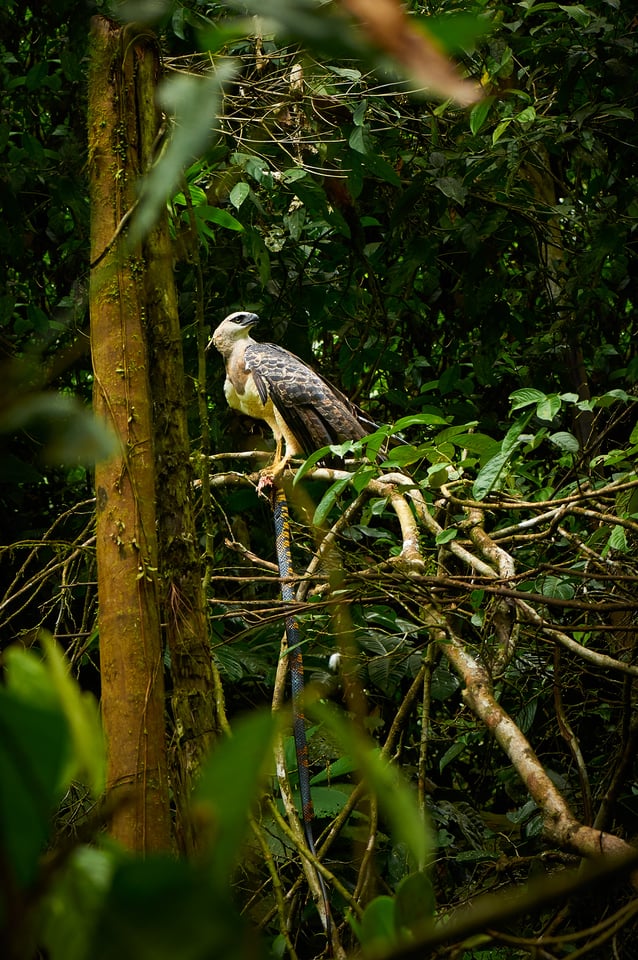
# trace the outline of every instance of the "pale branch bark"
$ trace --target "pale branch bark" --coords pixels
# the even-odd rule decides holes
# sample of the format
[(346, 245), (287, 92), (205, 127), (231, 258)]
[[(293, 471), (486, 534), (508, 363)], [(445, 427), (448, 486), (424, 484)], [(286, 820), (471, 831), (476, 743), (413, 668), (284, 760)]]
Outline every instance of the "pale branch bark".
[[(487, 509), (508, 512), (517, 512), (523, 510), (540, 510), (544, 512), (560, 505), (566, 504), (570, 505), (591, 499), (607, 497), (614, 498), (618, 493), (638, 487), (638, 480), (626, 480), (622, 479), (597, 487), (592, 487), (589, 481), (584, 482), (574, 494), (542, 501), (508, 500), (505, 495), (492, 495), (488, 501), (477, 501), (465, 496), (458, 496), (453, 493), (451, 484), (441, 485), (440, 490), (445, 499), (463, 508), (474, 506), (480, 509)], [(466, 480), (460, 480), (455, 483), (465, 491), (471, 483)]]
[(541, 764), (531, 745), (518, 726), (496, 700), (491, 690), (490, 679), (484, 667), (478, 663), (442, 616), (431, 608), (424, 608), (424, 618), (429, 621), (432, 633), (441, 650), (463, 681), (464, 687), (462, 695), (465, 702), (499, 744), (512, 763), (520, 778), (541, 811), (546, 836), (561, 846), (586, 857), (608, 854), (627, 857), (636, 852), (632, 846), (616, 836), (583, 824), (576, 819), (563, 797)]
[[(558, 643), (578, 657), (604, 670), (612, 670), (638, 677), (638, 666), (624, 662), (584, 646), (562, 631), (548, 625), (545, 618), (525, 599), (514, 593), (508, 594), (505, 588), (501, 588), (504, 596), (510, 595), (522, 619), (540, 629), (540, 636), (552, 643)], [(514, 576), (514, 561), (483, 529), (476, 526), (473, 535), (476, 541), (480, 543), (482, 551), (492, 556), (497, 568), (479, 557), (465, 546), (454, 540), (445, 544), (445, 548), (468, 568), (468, 577), (473, 575), (495, 581), (502, 579), (498, 566), (509, 571), (509, 577)], [(392, 474), (389, 485), (378, 479), (370, 480), (367, 489), (379, 496), (389, 496), (389, 490), (399, 483), (409, 496), (418, 518), (426, 530), (435, 538), (444, 532), (445, 528), (438, 523), (429, 511), (419, 491), (414, 491), (414, 482), (401, 474)], [(314, 478), (331, 481), (348, 477), (348, 471), (317, 467), (311, 474)], [(210, 479), (214, 485), (223, 486), (227, 483), (247, 483), (251, 482), (245, 475), (233, 472), (218, 475)], [(615, 494), (619, 490), (633, 489), (637, 483), (608, 484), (604, 489), (595, 492), (596, 496)], [(581, 490), (575, 496), (547, 502), (549, 504), (572, 505), (582, 499), (583, 494)], [(487, 508), (485, 503), (454, 498), (459, 507)], [(411, 543), (414, 536), (414, 527), (408, 522), (402, 532), (404, 543)], [(539, 503), (526, 503), (527, 508), (539, 509)], [(412, 575), (418, 583), (420, 570), (413, 569)], [(507, 501), (507, 508), (521, 505)], [(400, 519), (407, 519), (407, 511), (403, 511)], [(552, 598), (544, 598), (542, 602), (550, 603)], [(495, 509), (495, 505), (490, 503), (490, 509)], [(504, 509), (505, 505), (497, 504)]]
[[(492, 674), (496, 676), (502, 673), (515, 652), (518, 629), (515, 605), (506, 598), (497, 596), (491, 622), (494, 638), (490, 653)], [(465, 524), (471, 541), (480, 552), (493, 566), (501, 580), (509, 581), (515, 574), (515, 564), (513, 558), (488, 535), (484, 528), (484, 511), (472, 506), (467, 511), (467, 520)]]
[[(525, 735), (494, 697), (488, 672), (477, 660), (446, 618), (430, 600), (424, 602), (425, 593), (418, 593), (415, 599), (420, 605), (422, 623), (464, 684), (463, 697), (467, 705), (499, 744), (541, 812), (546, 836), (559, 846), (589, 858), (602, 854), (617, 857), (633, 856), (633, 848), (617, 836), (584, 824), (575, 817), (561, 793), (548, 775)], [(540, 637), (562, 647), (602, 669), (612, 669), (632, 675), (638, 674), (638, 668), (579, 644), (561, 630), (548, 626), (543, 615), (534, 608), (531, 595), (509, 590), (504, 586), (517, 577), (514, 557), (485, 530), (484, 513), (488, 507), (459, 500), (458, 504), (466, 513), (467, 519), (459, 523), (459, 529), (466, 529), (470, 541), (463, 543), (453, 540), (443, 545), (442, 550), (456, 558), (468, 572), (453, 579), (456, 587), (476, 588), (478, 580), (494, 591), (501, 592), (523, 621), (538, 627)], [(418, 492), (415, 496), (412, 482), (405, 478), (398, 483), (392, 478), (389, 483), (374, 479), (346, 510), (347, 517), (340, 516), (327, 534), (325, 553), (319, 548), (307, 573), (313, 573), (317, 564), (336, 546), (340, 532), (350, 523), (363, 502), (363, 494), (387, 497), (399, 521), (404, 546), (416, 541), (419, 525), (435, 537), (445, 530), (434, 517)], [(576, 496), (543, 512), (542, 523), (555, 524), (571, 511), (580, 500)], [(444, 588), (450, 576), (426, 577), (414, 572), (412, 583), (433, 589), (439, 584)], [(330, 481), (346, 476), (347, 472), (318, 468), (312, 475)], [(589, 509), (586, 515), (597, 520), (609, 517)], [(542, 604), (549, 599), (539, 595), (535, 600)], [(328, 842), (336, 835), (331, 830)], [(423, 670), (418, 679), (420, 685), (423, 678)]]

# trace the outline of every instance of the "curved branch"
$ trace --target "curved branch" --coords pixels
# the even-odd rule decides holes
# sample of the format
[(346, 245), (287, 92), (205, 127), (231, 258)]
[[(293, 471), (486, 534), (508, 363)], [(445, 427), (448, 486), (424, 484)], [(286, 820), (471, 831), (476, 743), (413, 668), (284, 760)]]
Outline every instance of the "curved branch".
[[(517, 725), (496, 700), (491, 690), (487, 672), (471, 655), (448, 624), (430, 608), (423, 612), (429, 621), (442, 652), (464, 682), (463, 699), (475, 715), (480, 719), (511, 761), (519, 776), (543, 814), (545, 834), (561, 846), (586, 857), (608, 854), (627, 857), (635, 854), (635, 849), (617, 836), (582, 824), (574, 817), (562, 795), (546, 772), (528, 740)], [(632, 879), (638, 890), (638, 875)]]

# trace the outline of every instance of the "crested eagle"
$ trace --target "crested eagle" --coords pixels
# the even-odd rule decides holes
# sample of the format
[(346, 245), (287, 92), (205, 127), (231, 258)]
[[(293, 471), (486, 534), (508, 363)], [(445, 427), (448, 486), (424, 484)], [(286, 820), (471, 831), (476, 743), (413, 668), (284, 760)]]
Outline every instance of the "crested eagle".
[[(259, 316), (250, 312), (240, 311), (229, 314), (215, 330), (207, 348), (214, 345), (225, 361), (226, 375), (224, 391), (229, 406), (251, 417), (265, 421), (272, 431), (276, 441), (275, 463), (281, 468), (291, 457), (303, 453), (308, 454), (324, 446), (362, 438), (377, 428), (376, 424), (340, 391), (295, 355), (277, 344), (254, 341), (249, 330), (259, 322)], [(282, 445), (286, 445), (284, 460), (280, 465)]]

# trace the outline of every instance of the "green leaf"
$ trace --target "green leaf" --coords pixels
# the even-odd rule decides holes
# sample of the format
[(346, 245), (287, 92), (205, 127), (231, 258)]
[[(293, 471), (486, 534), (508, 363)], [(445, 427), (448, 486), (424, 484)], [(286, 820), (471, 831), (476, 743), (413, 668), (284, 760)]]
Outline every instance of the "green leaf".
[(422, 930), (426, 922), (433, 920), (436, 904), (434, 890), (431, 879), (425, 871), (416, 871), (403, 878), (397, 889), (395, 905), (395, 921), (397, 933), (408, 932), (414, 932), (418, 929)]
[(356, 770), (356, 763), (349, 757), (343, 756), (329, 763), (327, 767), (312, 777), (311, 781), (311, 785), (333, 781)]
[(546, 396), (537, 406), (536, 413), (539, 419), (551, 422), (560, 410), (561, 408), (561, 401), (559, 396), (555, 394)]
[(445, 12), (439, 15), (429, 15), (416, 23), (427, 25), (427, 32), (439, 41), (449, 54), (466, 52), (473, 47), (476, 40), (492, 30), (491, 24), (486, 18), (470, 13)]
[(3, 852), (4, 868), (12, 883), (21, 888), (32, 882), (35, 876), (38, 859), (50, 834), (52, 814), (61, 796), (62, 773), (67, 760), (70, 744), (68, 727), (65, 718), (59, 710), (36, 706), (23, 700), (8, 690), (0, 688), (0, 848)]
[(460, 679), (444, 664), (442, 664), (433, 671), (431, 688), (433, 700), (444, 701), (457, 692), (460, 686)]
[(294, 167), (283, 172), (281, 177), (284, 183), (292, 183), (308, 177), (307, 171), (302, 167)]
[(512, 403), (511, 411), (513, 412), (533, 404), (537, 404), (545, 400), (546, 395), (540, 391), (533, 388), (523, 388), (510, 393), (509, 398)]
[(227, 737), (219, 743), (204, 766), (194, 794), (194, 809), (199, 820), (209, 823), (213, 847), (210, 860), (211, 872), (218, 882), (227, 882), (240, 855), (249, 815), (253, 805), (258, 798), (265, 778), (273, 764), (273, 745), (280, 721), (268, 711), (257, 711), (242, 718), (234, 725), (232, 737)]
[(445, 196), (456, 201), (459, 205), (463, 205), (467, 196), (467, 189), (458, 178), (450, 177), (441, 177), (433, 181), (433, 185), (437, 187)]
[(250, 187), (246, 182), (240, 181), (234, 185), (229, 195), (229, 199), (232, 205), (238, 210), (239, 210), (245, 200), (246, 200), (250, 193)]
[(572, 599), (575, 593), (573, 585), (568, 581), (558, 576), (549, 575), (542, 578), (539, 583), (540, 592), (545, 596), (556, 599)]
[(635, 401), (636, 397), (630, 397), (623, 389), (612, 389), (599, 397), (595, 398), (595, 406), (605, 408), (613, 405), (616, 401), (627, 402), (630, 400)]
[[(179, 859), (169, 854), (155, 854), (144, 857), (128, 858), (117, 866), (87, 957), (93, 960), (200, 960), (204, 958), (222, 958), (226, 960), (244, 960), (261, 956), (256, 939), (232, 902), (229, 878), (215, 883), (206, 872), (201, 862)], [(232, 780), (225, 785), (232, 791)]]
[(559, 431), (549, 436), (549, 440), (560, 449), (567, 453), (576, 454), (579, 452), (580, 446), (579, 442), (574, 435), (566, 431)]
[(531, 104), (522, 111), (514, 118), (518, 122), (525, 126), (526, 126), (533, 122), (536, 118), (536, 110)]
[(511, 118), (507, 118), (498, 123), (492, 135), (492, 143), (494, 146), (503, 135), (511, 122)]
[(469, 119), (470, 121), (470, 129), (472, 134), (475, 135), (480, 131), (486, 121), (495, 100), (495, 96), (489, 96), (478, 102), (471, 110)]
[(323, 459), (330, 453), (330, 446), (325, 446), (316, 451), (305, 460), (297, 470), (293, 479), (293, 486), (297, 484), (317, 463)]
[(111, 884), (114, 868), (113, 853), (93, 847), (80, 846), (71, 853), (63, 869), (50, 889), (41, 908), (42, 940), (50, 960), (84, 960), (91, 955), (91, 946), (95, 928)]
[(361, 920), (360, 933), (362, 945), (367, 948), (372, 948), (376, 950), (384, 950), (389, 948), (396, 942), (395, 909), (395, 900), (389, 896), (383, 895), (377, 897), (370, 902), (365, 909)]
[(348, 143), (351, 148), (358, 153), (365, 155), (369, 153), (371, 146), (371, 140), (369, 128), (364, 125), (362, 126), (355, 126), (350, 135)]
[(89, 465), (112, 456), (118, 446), (113, 434), (76, 398), (63, 393), (43, 392), (18, 397), (3, 411), (0, 420), (0, 432), (12, 433), (23, 429), (44, 446), (42, 458), (48, 464), (84, 464)]
[(493, 438), (481, 433), (465, 433), (465, 432), (450, 438), (455, 445), (472, 453), (475, 453), (481, 456), (489, 456), (494, 455), (499, 445), (498, 441)]
[[(312, 793), (312, 799), (315, 816), (319, 818), (333, 818), (339, 814), (343, 809), (348, 799), (348, 795), (344, 790), (328, 786), (313, 786)], [(302, 818), (303, 812), (299, 790), (295, 789), (293, 796), (298, 813)]]
[(439, 762), (439, 771), (442, 772), (445, 768), (450, 763), (466, 750), (466, 744), (463, 742), (458, 740), (444, 753)]
[(368, 106), (368, 101), (364, 99), (359, 102), (352, 115), (353, 122), (355, 126), (362, 127), (365, 122), (365, 118)]
[(341, 493), (350, 484), (350, 477), (337, 480), (330, 486), (317, 506), (313, 518), (313, 525), (317, 526), (321, 526), (324, 522), (336, 500)]
[(240, 232), (244, 230), (244, 226), (226, 210), (208, 204), (202, 206), (194, 207), (195, 217), (206, 222), (211, 222), (228, 229)]
[(496, 486), (504, 468), (509, 458), (509, 453), (502, 451), (489, 460), (479, 471), (473, 485), (473, 497), (477, 500), (483, 500)]
[(624, 553), (629, 552), (630, 548), (627, 540), (625, 528), (618, 524), (613, 527), (607, 542), (607, 546), (609, 549)]
[(559, 5), (559, 8), (566, 13), (582, 27), (588, 27), (593, 15), (587, 8), (580, 4), (574, 5)]
[(368, 151), (364, 164), (365, 169), (369, 171), (385, 182), (398, 187), (402, 185), (401, 179), (392, 164), (390, 163), (377, 153)]
[(458, 533), (457, 529), (453, 528), (449, 528), (443, 530), (436, 535), (435, 541), (436, 545), (440, 546), (453, 540), (457, 537)]
[(62, 709), (70, 728), (73, 745), (74, 778), (78, 777), (89, 785), (95, 797), (99, 797), (104, 790), (106, 775), (106, 755), (104, 738), (97, 703), (92, 695), (82, 692), (77, 682), (71, 678), (67, 662), (58, 646), (50, 635), (44, 633), (40, 639), (45, 655), (48, 673)]
[(448, 421), (439, 415), (433, 414), (415, 414), (400, 418), (392, 427), (391, 435), (398, 433), (410, 426), (419, 424), (424, 425), (445, 425)]

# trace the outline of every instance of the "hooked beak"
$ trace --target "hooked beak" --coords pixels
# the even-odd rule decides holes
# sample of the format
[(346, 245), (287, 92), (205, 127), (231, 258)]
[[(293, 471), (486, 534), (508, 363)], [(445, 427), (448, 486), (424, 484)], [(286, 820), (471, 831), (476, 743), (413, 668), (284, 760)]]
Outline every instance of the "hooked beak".
[(239, 317), (234, 321), (243, 327), (250, 327), (258, 323), (259, 323), (259, 317), (257, 314), (246, 312), (240, 317)]

